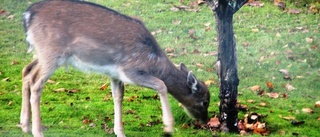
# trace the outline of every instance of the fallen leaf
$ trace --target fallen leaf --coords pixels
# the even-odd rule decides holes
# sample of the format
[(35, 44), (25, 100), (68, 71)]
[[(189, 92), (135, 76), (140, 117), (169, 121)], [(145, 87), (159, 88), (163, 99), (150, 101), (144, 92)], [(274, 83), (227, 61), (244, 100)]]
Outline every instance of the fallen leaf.
[(204, 68), (204, 64), (198, 63), (196, 63), (196, 66), (199, 68)]
[(0, 16), (6, 16), (10, 14), (10, 13), (4, 10), (0, 10)]
[(14, 19), (15, 15), (9, 15), (7, 18), (10, 20)]
[(312, 43), (313, 41), (313, 39), (308, 37), (306, 39), (307, 44), (308, 43)]
[(258, 134), (262, 134), (267, 135), (268, 132), (266, 128), (266, 124), (265, 123), (257, 122), (255, 125), (256, 128), (253, 130), (253, 133)]
[(285, 86), (285, 88), (289, 91), (295, 90), (297, 88), (293, 87), (290, 83), (287, 83)]
[(297, 119), (293, 116), (284, 116), (284, 117), (281, 115), (279, 115), (279, 117), (285, 120), (294, 120)]
[(216, 83), (212, 80), (207, 80), (206, 82), (205, 80), (205, 85), (208, 87), (213, 84), (214, 84)]
[(279, 0), (274, 0), (274, 5), (278, 7), (282, 10), (284, 11), (286, 7), (286, 4), (283, 2)]
[(276, 98), (275, 99), (279, 97), (279, 93), (273, 92), (269, 92), (271, 93), (266, 93), (267, 96), (272, 98)]
[(178, 12), (179, 10), (179, 9), (175, 7), (171, 7), (170, 10), (174, 12)]
[(248, 106), (246, 105), (241, 104), (237, 104), (237, 106), (238, 110), (243, 111), (247, 111), (248, 110)]
[(278, 71), (287, 76), (289, 76), (290, 75), (288, 70), (286, 69), (281, 69)]
[(67, 91), (69, 92), (67, 93), (73, 93), (80, 92), (80, 90), (78, 89), (71, 89)]
[(250, 99), (246, 101), (249, 103), (254, 103), (256, 101), (254, 100)]
[(166, 55), (170, 58), (176, 58), (177, 56), (177, 55), (173, 53), (169, 53)]
[(196, 54), (201, 53), (198, 49), (194, 49), (192, 53), (192, 54)]
[(264, 3), (261, 3), (261, 1), (250, 1), (252, 2), (247, 2), (248, 7), (249, 6), (256, 7), (260, 7), (264, 6)]
[(315, 107), (320, 107), (320, 101), (318, 101), (315, 103)]
[(19, 62), (14, 60), (14, 61), (11, 62), (11, 65), (15, 65), (20, 63)]
[(259, 32), (259, 29), (252, 29), (252, 32)]
[(172, 24), (177, 25), (179, 25), (181, 22), (181, 20), (174, 20), (173, 19)]
[(166, 49), (165, 47), (165, 52), (170, 53), (174, 53), (175, 51), (175, 49), (173, 48), (167, 47)]
[(251, 91), (260, 91), (261, 87), (258, 85), (256, 85), (249, 88)]
[(314, 110), (313, 110), (309, 108), (303, 108), (302, 111), (306, 113), (314, 113)]
[(57, 83), (53, 80), (49, 79), (46, 81), (51, 84)]
[(244, 47), (248, 47), (249, 43), (248, 42), (244, 42), (243, 45)]
[(291, 14), (299, 14), (303, 11), (300, 9), (289, 9), (288, 13)]
[(8, 106), (11, 106), (12, 105), (12, 101), (9, 101), (8, 104)]
[(209, 27), (211, 23), (209, 22), (207, 23), (205, 23), (204, 26)]
[(59, 92), (63, 92), (67, 91), (66, 88), (57, 88), (59, 89), (55, 89), (52, 91)]
[(266, 84), (269, 89), (269, 91), (273, 91), (274, 87), (274, 86), (271, 82), (267, 81), (269, 82), (266, 82)]
[(290, 96), (286, 93), (285, 93), (281, 96), (284, 98), (288, 98)]
[(219, 119), (217, 116), (213, 116), (215, 117), (211, 118), (207, 124), (208, 127), (211, 128), (219, 128), (220, 124)]
[(264, 90), (260, 90), (262, 91), (259, 91), (257, 95), (261, 96), (264, 95), (265, 91)]
[(262, 102), (258, 105), (262, 107), (263, 107), (267, 105), (267, 103), (263, 102)]
[(2, 81), (10, 82), (11, 81), (9, 77), (2, 79)]
[(108, 88), (108, 83), (103, 84), (99, 89), (102, 90), (106, 90), (107, 86)]
[(135, 111), (133, 110), (128, 110), (124, 113), (127, 114), (135, 114)]
[(189, 125), (185, 123), (183, 123), (181, 127), (182, 129), (186, 129), (189, 128)]
[(92, 123), (91, 124), (90, 122), (89, 127), (96, 127), (96, 124)]

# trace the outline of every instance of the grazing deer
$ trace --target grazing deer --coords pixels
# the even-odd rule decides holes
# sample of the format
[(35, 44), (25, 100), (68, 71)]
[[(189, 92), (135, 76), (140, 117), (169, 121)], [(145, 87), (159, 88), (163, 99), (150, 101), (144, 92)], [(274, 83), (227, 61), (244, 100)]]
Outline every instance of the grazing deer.
[(110, 76), (112, 94), (114, 101), (114, 110), (115, 114), (114, 123), (114, 131), (117, 136), (124, 136), (122, 121), (122, 102), (124, 94), (124, 83), (134, 84), (153, 89), (158, 93), (161, 101), (164, 130), (165, 134), (171, 134), (174, 130), (173, 126), (174, 122), (168, 101), (167, 92), (180, 102), (191, 117), (206, 123), (208, 115), (207, 111), (210, 99), (209, 93), (208, 89), (203, 82), (198, 81), (192, 72), (187, 70), (186, 66), (181, 64), (179, 69), (168, 59), (154, 38), (141, 21), (119, 13), (111, 9), (95, 4), (83, 1), (49, 0), (36, 3), (29, 7), (23, 15), (24, 26), (27, 37), (26, 39), (29, 44), (29, 52), (35, 49), (37, 55), (36, 59), (26, 66), (24, 68), (22, 72), (23, 79), (22, 98), (22, 107), (20, 119), (20, 126), (24, 132), (30, 132), (30, 119), (32, 114), (32, 134), (37, 137), (43, 137), (40, 114), (40, 97), (45, 83), (58, 67), (64, 65), (70, 65), (83, 71), (88, 71), (100, 73)]

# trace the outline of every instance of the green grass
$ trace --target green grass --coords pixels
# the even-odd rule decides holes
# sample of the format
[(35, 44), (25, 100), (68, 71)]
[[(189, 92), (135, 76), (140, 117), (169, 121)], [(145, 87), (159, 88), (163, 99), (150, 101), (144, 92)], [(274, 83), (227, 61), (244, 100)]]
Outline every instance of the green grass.
[[(299, 136), (319, 136), (320, 121), (316, 119), (320, 116), (320, 108), (314, 107), (315, 102), (319, 100), (320, 78), (320, 37), (319, 33), (320, 27), (320, 14), (290, 14), (282, 12), (270, 3), (265, 2), (265, 6), (261, 8), (245, 6), (234, 15), (234, 29), (236, 37), (238, 53), (238, 68), (240, 81), (238, 101), (249, 106), (249, 111), (268, 115), (265, 119), (271, 136), (292, 136), (292, 133), (299, 133)], [(178, 0), (168, 0), (164, 2), (156, 0), (146, 1), (126, 0), (92, 0), (92, 1), (112, 8), (125, 14), (138, 17), (145, 22), (146, 26), (153, 32), (162, 31), (154, 36), (163, 49), (168, 48), (174, 48), (177, 57), (170, 59), (175, 63), (184, 62), (196, 75), (201, 80), (217, 79), (214, 67), (216, 56), (204, 56), (208, 52), (217, 51), (217, 46), (215, 26), (215, 20), (211, 11), (206, 5), (202, 5), (199, 12), (180, 11), (176, 12), (171, 11), (172, 4), (179, 5)], [(103, 91), (99, 90), (101, 85), (109, 81), (108, 77), (96, 74), (84, 74), (71, 68), (68, 74), (64, 68), (60, 68), (50, 79), (56, 82), (52, 84), (47, 83), (44, 89), (41, 103), (42, 123), (49, 129), (43, 132), (48, 137), (64, 136), (115, 136), (101, 129), (101, 124), (113, 128), (113, 106), (110, 87)], [(26, 53), (27, 47), (21, 19), (22, 13), (29, 5), (25, 0), (12, 1), (8, 0), (0, 0), (0, 9), (11, 13), (0, 18), (0, 136), (32, 136), (23, 132), (16, 126), (19, 122), (21, 99), (21, 69), (32, 60), (32, 55)], [(151, 90), (131, 85), (126, 87), (125, 96), (123, 105), (125, 129), (127, 136), (161, 136), (162, 132), (160, 101), (152, 98), (156, 93)], [(178, 105), (177, 101), (170, 97), (170, 101), (175, 120), (175, 136), (211, 136), (210, 131), (193, 129), (193, 127), (182, 129), (182, 124), (188, 124), (192, 122)], [(273, 99), (266, 96), (259, 97), (256, 92), (250, 91), (249, 87), (259, 85), (267, 92), (266, 81), (272, 82), (275, 87), (274, 92), (287, 93), (290, 97)], [(218, 111), (218, 85), (211, 85), (210, 89), (211, 95), (210, 114)], [(278, 116), (294, 116), (299, 121), (303, 120), (307, 123), (300, 126), (294, 126)], [(290, 81), (283, 79), (283, 75), (277, 71), (281, 69), (287, 69), (292, 75)], [(58, 88), (75, 89), (79, 91), (75, 93), (56, 92)], [(297, 89), (290, 92), (284, 87), (288, 82)], [(301, 108), (310, 108), (314, 110), (313, 114), (303, 113)], [(196, 41), (190, 37), (189, 30), (195, 30)], [(205, 23), (210, 23), (211, 30), (205, 31)], [(267, 102), (268, 106), (262, 107), (257, 105), (262, 102)], [(150, 122), (161, 120), (150, 127), (146, 125)], [(83, 124), (85, 119), (96, 125)], [(313, 43), (306, 42), (306, 38), (313, 38)], [(197, 63), (205, 64), (203, 68), (196, 67)], [(192, 53), (195, 48), (202, 53), (196, 54)], [(254, 99), (255, 103), (247, 103), (247, 99)], [(135, 114), (127, 114), (127, 110), (134, 110)], [(132, 101), (127, 101), (133, 96), (139, 96)], [(243, 118), (244, 112), (239, 112), (239, 118)], [(221, 134), (221, 136), (238, 136), (230, 134)], [(177, 20), (182, 22), (179, 24), (171, 23)], [(288, 7), (294, 8), (294, 5), (287, 4)], [(258, 28), (258, 32), (251, 31)], [(7, 17), (13, 15), (12, 19)], [(244, 45), (247, 41), (248, 45)], [(183, 54), (186, 50), (187, 54)]]

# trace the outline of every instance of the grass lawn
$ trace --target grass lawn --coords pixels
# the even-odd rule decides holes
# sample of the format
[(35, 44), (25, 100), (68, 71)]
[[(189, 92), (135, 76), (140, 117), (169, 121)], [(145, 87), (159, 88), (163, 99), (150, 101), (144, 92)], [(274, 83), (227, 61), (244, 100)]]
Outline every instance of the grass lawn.
[[(291, 14), (282, 11), (266, 0), (263, 7), (243, 6), (234, 16), (234, 28), (238, 53), (238, 70), (240, 82), (238, 99), (242, 105), (248, 105), (248, 111), (268, 115), (264, 120), (267, 124), (270, 136), (291, 136), (295, 135), (312, 137), (320, 135), (320, 107), (315, 106), (316, 101), (320, 101), (320, 14), (307, 14), (308, 7), (297, 7), (287, 2), (287, 9), (302, 9), (300, 14)], [(215, 28), (215, 21), (212, 11), (205, 5), (197, 6), (198, 12), (174, 9), (173, 5), (182, 5), (178, 0), (165, 0), (165, 2), (158, 0), (90, 0), (121, 12), (128, 15), (140, 18), (154, 35), (163, 50), (175, 50), (167, 54), (175, 64), (183, 62), (196, 74), (197, 78), (205, 81), (212, 80), (216, 83), (210, 85), (211, 99), (209, 110), (211, 115), (218, 111), (219, 93), (214, 65), (216, 60), (217, 42), (217, 34)], [(85, 74), (71, 68), (66, 72), (64, 68), (60, 68), (50, 79), (43, 91), (41, 106), (42, 124), (47, 127), (43, 134), (48, 137), (99, 136), (114, 136), (113, 129), (113, 103), (108, 83), (106, 90), (100, 90), (101, 85), (110, 81), (107, 76), (95, 74)], [(32, 60), (32, 55), (26, 53), (27, 45), (21, 19), (23, 11), (36, 0), (0, 0), (0, 136), (16, 137), (31, 136), (31, 134), (25, 134), (16, 126), (19, 122), (21, 99), (21, 69)], [(154, 91), (148, 89), (130, 85), (126, 85), (125, 97), (123, 104), (123, 116), (125, 132), (128, 137), (135, 136), (162, 136), (162, 126), (160, 102)], [(209, 130), (194, 129), (192, 122), (186, 115), (183, 110), (170, 95), (170, 103), (176, 123), (174, 136), (184, 137), (189, 136), (212, 136)], [(277, 99), (268, 96), (269, 90), (266, 83), (271, 82), (274, 87), (272, 91), (280, 95)], [(291, 79), (284, 79), (284, 74), (280, 73), (280, 68), (289, 71)], [(290, 123), (293, 120), (306, 122), (302, 125), (296, 126)], [(260, 86), (260, 91), (253, 91), (252, 86)], [(239, 118), (243, 118), (246, 112), (239, 111)], [(221, 133), (220, 136), (240, 136), (238, 135)], [(304, 112), (305, 108), (312, 109), (313, 113)], [(266, 92), (262, 95), (256, 95), (263, 90)], [(189, 5), (189, 0), (184, 0), (185, 5)]]

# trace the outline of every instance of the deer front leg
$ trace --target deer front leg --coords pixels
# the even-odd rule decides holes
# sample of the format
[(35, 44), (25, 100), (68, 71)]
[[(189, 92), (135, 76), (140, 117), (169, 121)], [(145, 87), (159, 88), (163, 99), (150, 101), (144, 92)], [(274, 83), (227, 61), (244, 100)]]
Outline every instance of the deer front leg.
[(165, 136), (170, 135), (173, 133), (174, 127), (173, 129), (174, 125), (174, 121), (171, 111), (168, 99), (167, 90), (166, 86), (163, 86), (159, 88), (158, 93), (159, 94), (162, 108), (162, 112), (164, 125), (164, 133), (167, 135)]
[(114, 101), (114, 115), (114, 131), (117, 136), (118, 137), (125, 137), (124, 130), (123, 131), (122, 114), (122, 102), (124, 94), (124, 87), (123, 82), (119, 81), (121, 80), (113, 79), (111, 77), (111, 86), (112, 94)]
[(172, 134), (174, 130), (174, 121), (170, 107), (168, 99), (168, 95), (167, 88), (164, 82), (158, 78), (152, 76), (145, 73), (138, 72), (140, 73), (134, 73), (130, 75), (130, 79), (135, 83), (139, 85), (153, 89), (157, 91), (160, 97), (161, 104), (162, 108), (162, 114), (164, 126), (164, 132), (166, 136)]

